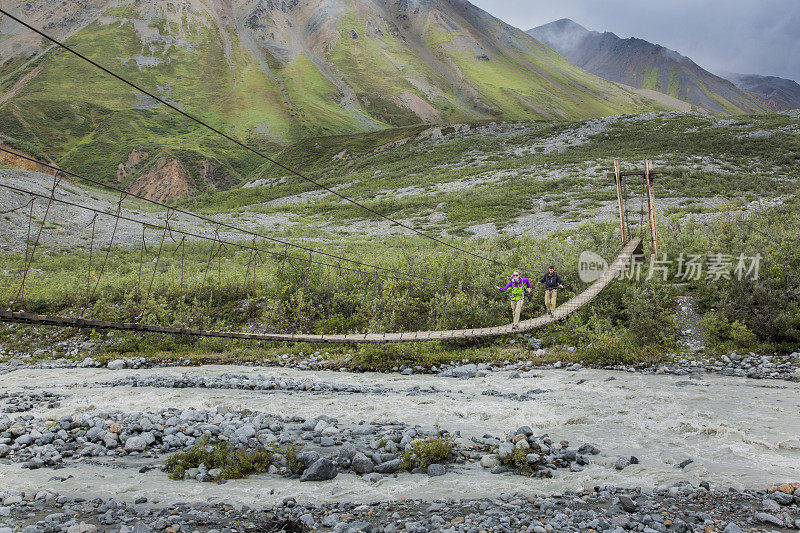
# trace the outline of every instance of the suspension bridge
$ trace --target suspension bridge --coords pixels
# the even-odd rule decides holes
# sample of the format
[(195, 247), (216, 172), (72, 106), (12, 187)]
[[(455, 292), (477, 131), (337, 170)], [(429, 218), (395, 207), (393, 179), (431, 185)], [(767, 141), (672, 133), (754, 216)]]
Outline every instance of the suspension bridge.
[[(431, 331), (407, 331), (376, 333), (349, 333), (329, 334), (226, 331), (167, 326), (146, 321), (147, 313), (142, 313), (133, 321), (114, 321), (91, 317), (91, 305), (108, 265), (110, 254), (119, 233), (120, 222), (141, 226), (142, 236), (136, 302), (146, 310), (167, 238), (177, 243), (172, 256), (180, 250), (181, 324), (187, 324), (183, 319), (184, 261), (187, 241), (211, 241), (210, 252), (202, 276), (201, 294), (212, 269), (212, 260), (217, 259), (220, 279), (222, 248), (232, 248), (250, 254), (241, 282), (257, 298), (256, 268), (262, 255), (272, 255), (281, 264), (299, 262), (333, 271), (354, 273), (372, 279), (391, 279), (420, 284), (452, 285), (460, 289), (492, 290), (496, 289), (449, 282), (353, 259), (253, 231), (152, 200), (87, 176), (80, 175), (0, 146), (0, 150), (52, 172), (53, 181), (48, 191), (44, 192), (1, 181), (0, 186), (21, 198), (28, 198), (11, 211), (27, 212), (28, 223), (23, 266), (19, 273), (19, 286), (8, 308), (0, 311), (0, 321), (28, 325), (119, 330), (193, 336), (271, 341), (335, 343), (394, 343), (487, 338), (532, 330), (563, 319), (589, 303), (611, 283), (625, 273), (642, 245), (642, 237), (629, 238), (629, 218), (626, 212), (625, 177), (639, 174), (643, 179), (643, 196), (646, 195), (653, 252), (657, 253), (654, 201), (651, 162), (645, 161), (645, 171), (623, 172), (615, 161), (615, 179), (619, 201), (621, 248), (617, 256), (591, 285), (555, 309), (552, 315), (544, 315), (520, 322), (519, 326), (505, 325)], [(89, 263), (85, 291), (85, 304), (80, 314), (58, 315), (33, 313), (25, 310), (25, 291), (51, 210), (55, 205), (90, 217)], [(297, 177), (409, 232), (454, 252), (507, 269), (518, 268), (496, 258), (481, 254), (427, 233), (377, 211), (275, 160), (115, 73), (0, 8), (1, 13), (122, 82), (161, 103), (173, 111), (268, 161)], [(71, 199), (63, 192), (65, 179), (83, 182), (120, 196), (115, 209), (110, 212)], [(123, 202), (130, 199), (153, 204), (164, 214), (164, 218), (135, 216), (123, 209)], [(145, 231), (160, 233), (152, 275), (142, 276), (146, 247)], [(109, 218), (112, 230), (104, 251), (101, 246), (95, 251), (95, 233), (97, 219)], [(170, 221), (178, 214), (196, 219), (214, 230), (208, 231), (182, 229)], [(34, 205), (44, 211), (42, 217), (34, 219)], [(95, 252), (101, 257), (93, 270), (93, 261)], [(275, 250), (274, 245), (283, 247), (282, 251)]]
[(110, 329), (168, 334), (252, 340), (327, 343), (391, 343), (457, 340), (483, 338), (504, 335), (532, 330), (562, 319), (590, 302), (627, 267), (637, 246), (642, 242), (639, 238), (629, 241), (609, 267), (590, 287), (557, 308), (551, 316), (546, 314), (526, 321), (521, 321), (518, 328), (513, 328), (511, 324), (492, 327), (451, 330), (381, 333), (351, 334), (254, 333), (177, 328), (136, 322), (117, 322), (52, 315), (45, 315), (7, 310), (0, 311), (0, 321), (36, 325), (44, 325), (83, 328)]

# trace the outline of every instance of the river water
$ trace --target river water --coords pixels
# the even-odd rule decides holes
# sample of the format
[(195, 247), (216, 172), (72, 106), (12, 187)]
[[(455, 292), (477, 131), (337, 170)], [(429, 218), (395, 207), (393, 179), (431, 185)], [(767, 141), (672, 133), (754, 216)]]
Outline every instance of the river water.
[[(404, 498), (487, 497), (503, 492), (551, 493), (588, 486), (653, 487), (681, 480), (706, 481), (720, 487), (763, 488), (775, 482), (800, 480), (800, 382), (761, 381), (704, 374), (696, 378), (583, 369), (579, 371), (538, 370), (510, 380), (507, 370), (467, 380), (421, 375), (325, 372), (231, 366), (110, 371), (106, 369), (19, 370), (0, 377), (0, 390), (50, 390), (68, 395), (57, 408), (32, 411), (39, 418), (102, 410), (145, 411), (166, 407), (212, 409), (220, 405), (233, 409), (245, 408), (285, 416), (315, 417), (324, 413), (347, 425), (361, 421), (397, 421), (429, 427), (436, 424), (451, 431), (460, 430), (463, 436), (501, 435), (522, 425), (530, 425), (536, 434), (548, 433), (554, 440), (568, 440), (574, 446), (589, 441), (602, 451), (582, 473), (559, 472), (550, 480), (491, 474), (476, 465), (465, 465), (439, 478), (406, 474), (374, 484), (347, 473), (327, 482), (306, 483), (265, 475), (219, 484), (169, 481), (158, 469), (140, 475), (137, 469), (78, 464), (59, 469), (22, 470), (18, 465), (0, 464), (0, 486), (28, 490), (48, 487), (60, 493), (132, 499), (143, 495), (163, 503), (218, 499), (233, 503), (269, 504), (290, 495), (305, 501), (371, 500)], [(191, 388), (104, 387), (95, 384), (131, 375), (217, 375), (223, 373), (272, 376), (349, 384), (380, 384), (393, 390), (387, 394), (324, 393)], [(526, 401), (482, 394), (485, 390), (517, 394), (534, 389), (545, 390)], [(618, 471), (612, 466), (618, 456), (636, 455), (641, 463)], [(409, 395), (409, 389), (434, 385), (438, 392)], [(695, 461), (681, 470), (677, 464), (687, 459)], [(50, 479), (54, 476), (71, 477), (64, 482)]]

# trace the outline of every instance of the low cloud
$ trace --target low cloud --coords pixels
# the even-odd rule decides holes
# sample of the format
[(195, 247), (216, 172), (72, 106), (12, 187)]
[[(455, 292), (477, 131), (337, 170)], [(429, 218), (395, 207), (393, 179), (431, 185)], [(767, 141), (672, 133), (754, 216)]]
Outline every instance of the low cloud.
[(513, 25), (525, 30), (562, 18), (570, 18), (590, 30), (614, 32), (621, 37), (638, 37), (665, 46), (691, 58), (703, 67), (714, 72), (726, 71), (750, 74), (773, 75), (800, 80), (800, 41), (797, 37), (797, 30), (800, 26), (800, 0), (672, 0), (668, 2), (641, 0), (561, 0), (557, 3), (546, 0), (470, 0), (474, 4)]

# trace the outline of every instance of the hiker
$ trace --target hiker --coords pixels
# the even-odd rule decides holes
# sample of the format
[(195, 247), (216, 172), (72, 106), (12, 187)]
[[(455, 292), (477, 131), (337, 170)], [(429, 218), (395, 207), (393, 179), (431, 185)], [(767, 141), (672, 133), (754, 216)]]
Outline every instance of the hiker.
[(539, 280), (538, 284), (543, 284), (545, 289), (545, 304), (548, 314), (552, 317), (556, 308), (557, 296), (557, 289), (563, 288), (563, 281), (559, 274), (555, 270), (554, 265), (550, 265), (546, 274)]
[(518, 329), (522, 307), (524, 299), (524, 293), (526, 289), (530, 294), (531, 288), (529, 279), (520, 276), (520, 272), (515, 270), (508, 284), (504, 287), (497, 286), (496, 288), (504, 293), (510, 289), (511, 295), (510, 299), (513, 315), (513, 324), (512, 329)]

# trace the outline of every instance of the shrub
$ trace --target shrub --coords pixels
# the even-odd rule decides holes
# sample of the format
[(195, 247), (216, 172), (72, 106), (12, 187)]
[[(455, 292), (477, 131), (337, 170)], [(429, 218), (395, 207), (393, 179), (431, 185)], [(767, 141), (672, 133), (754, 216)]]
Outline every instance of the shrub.
[(401, 470), (409, 471), (415, 468), (426, 468), (432, 464), (441, 464), (447, 462), (454, 448), (454, 441), (448, 436), (430, 436), (423, 439), (419, 439), (412, 441), (410, 450), (403, 453), (400, 466)]
[(725, 316), (720, 313), (712, 311), (704, 315), (701, 322), (706, 338), (709, 347), (712, 352), (717, 353), (736, 351), (746, 351), (754, 348), (758, 340), (756, 335), (743, 324), (737, 320), (730, 321)]
[(537, 466), (544, 463), (544, 460), (540, 453), (537, 463), (529, 464), (527, 461), (527, 456), (532, 453), (534, 453), (533, 450), (527, 449), (515, 448), (514, 452), (503, 459), (501, 463), (506, 466), (514, 469), (524, 474), (531, 475), (535, 472), (536, 465)]
[(295, 445), (289, 445), (286, 450), (285, 455), (289, 469), (294, 473), (301, 473), (304, 468), (303, 464), (298, 460), (297, 455), (297, 449)]
[(165, 469), (169, 474), (170, 479), (179, 480), (183, 479), (187, 470), (193, 468), (197, 468), (200, 464), (204, 464), (208, 470), (221, 469), (221, 474), (211, 480), (244, 478), (252, 474), (265, 472), (273, 463), (274, 455), (272, 450), (236, 448), (226, 442), (217, 440), (210, 442), (206, 439), (202, 439), (187, 450), (175, 453), (168, 458), (165, 464)]

